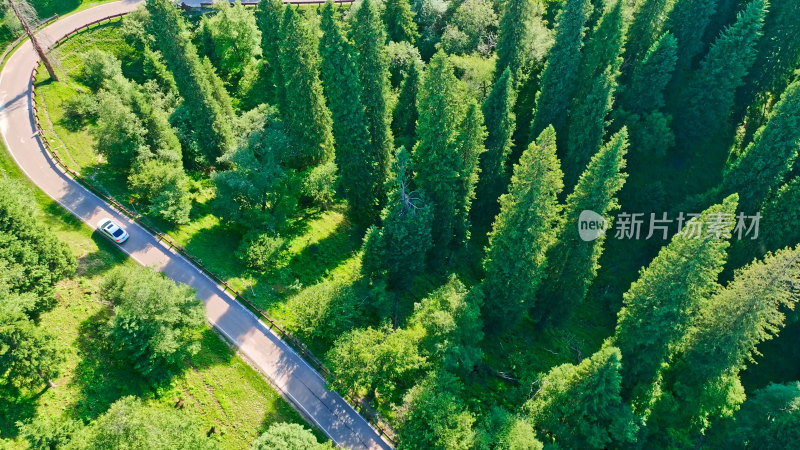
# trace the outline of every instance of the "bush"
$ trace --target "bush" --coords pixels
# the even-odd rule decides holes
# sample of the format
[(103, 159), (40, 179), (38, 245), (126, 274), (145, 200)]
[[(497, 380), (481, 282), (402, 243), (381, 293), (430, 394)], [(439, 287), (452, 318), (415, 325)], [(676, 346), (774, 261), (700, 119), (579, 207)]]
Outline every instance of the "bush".
[(301, 425), (288, 423), (277, 423), (272, 425), (253, 443), (252, 450), (272, 450), (276, 449), (287, 450), (311, 450), (331, 448), (329, 444), (319, 444), (313, 434)]
[(109, 80), (118, 75), (122, 76), (122, 69), (121, 62), (112, 53), (97, 49), (91, 49), (83, 55), (83, 80), (84, 84), (94, 91), (98, 91), (103, 85), (105, 80)]
[(98, 104), (94, 96), (86, 94), (79, 94), (70, 98), (64, 102), (64, 117), (67, 125), (71, 130), (76, 130), (84, 126), (87, 122), (95, 120), (98, 115)]
[(192, 205), (192, 196), (190, 192), (190, 183), (188, 178), (181, 167), (158, 160), (150, 160), (137, 167), (128, 179), (129, 187), (134, 197), (149, 204), (148, 212), (152, 215), (163, 219), (171, 223), (178, 224), (188, 223)]
[(28, 441), (29, 446), (33, 450), (47, 450), (60, 448), (64, 448), (83, 427), (81, 422), (67, 417), (37, 416), (34, 420), (24, 424), (18, 423), (21, 437)]
[(317, 166), (310, 170), (303, 184), (302, 191), (303, 196), (307, 198), (324, 209), (327, 209), (333, 201), (335, 193), (337, 178), (337, 168), (335, 163), (333, 161)]
[(271, 235), (267, 233), (258, 234), (254, 232), (255, 236), (248, 235), (243, 240), (236, 254), (240, 259), (248, 268), (261, 272), (265, 271), (276, 264), (285, 254), (287, 247), (287, 241), (279, 235)]
[(397, 88), (401, 87), (401, 83), (412, 64), (422, 64), (422, 62), (419, 50), (413, 45), (406, 41), (400, 42), (389, 42), (386, 47), (390, 60), (389, 68), (390, 72), (390, 80), (393, 87)]

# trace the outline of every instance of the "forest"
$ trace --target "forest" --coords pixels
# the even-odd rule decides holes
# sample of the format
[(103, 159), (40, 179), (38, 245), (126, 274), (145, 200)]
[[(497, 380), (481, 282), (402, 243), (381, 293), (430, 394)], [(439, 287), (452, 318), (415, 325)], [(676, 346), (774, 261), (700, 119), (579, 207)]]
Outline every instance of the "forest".
[[(42, 70), (35, 81), (45, 136), (68, 164), (177, 241), (306, 344), (331, 372), (330, 387), (354, 396), (391, 429), (397, 449), (684, 448), (799, 448), (800, 438), (800, 212), (800, 1), (784, 0), (360, 0), (350, 5), (284, 5), (281, 0), (262, 0), (254, 7), (220, 0), (204, 10), (178, 8), (171, 0), (150, 0), (120, 20), (78, 33), (51, 51), (62, 82)], [(0, 182), (0, 280), (0, 398), (17, 398), (59, 374), (53, 336), (38, 322), (58, 303), (53, 287), (76, 274), (76, 262), (64, 245), (45, 240), (30, 223), (31, 215)], [(101, 322), (110, 349), (139, 357), (129, 362), (153, 399), (191, 370), (191, 361), (205, 345), (201, 304), (190, 289), (145, 269), (110, 269), (98, 283), (97, 296), (115, 311)], [(33, 448), (82, 448), (116, 444), (115, 415), (154, 448), (221, 446), (197, 424), (135, 398), (120, 396), (95, 414), (57, 421), (20, 420), (17, 432)], [(296, 417), (281, 413), (281, 418), (247, 432), (249, 442), (224, 443), (233, 448), (324, 448)], [(586, 216), (599, 221), (605, 231), (585, 236)], [(163, 434), (143, 426), (151, 415)]]

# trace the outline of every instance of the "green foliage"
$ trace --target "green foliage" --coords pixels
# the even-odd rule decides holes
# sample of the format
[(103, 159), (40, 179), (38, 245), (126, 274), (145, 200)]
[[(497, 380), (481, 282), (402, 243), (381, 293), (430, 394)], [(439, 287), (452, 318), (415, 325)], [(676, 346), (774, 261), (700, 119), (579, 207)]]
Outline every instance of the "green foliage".
[(416, 381), (428, 366), (427, 360), (419, 351), (420, 333), (414, 329), (393, 331), (388, 326), (380, 329), (369, 328), (350, 331), (341, 335), (326, 355), (326, 365), (333, 372), (333, 387), (343, 392), (353, 391), (359, 396), (379, 399), (380, 404), (389, 405), (400, 404), (402, 393)]
[(441, 48), (446, 52), (452, 54), (469, 54), (476, 51), (484, 55), (489, 55), (491, 51), (491, 44), (489, 35), (498, 27), (498, 18), (493, 8), (492, 2), (488, 0), (464, 0), (455, 10), (444, 30), (441, 40)]
[(781, 248), (800, 242), (800, 177), (795, 177), (776, 191), (774, 198), (763, 204), (761, 211), (762, 218), (761, 229), (764, 234), (758, 239), (758, 245), (768, 251), (775, 251)]
[(727, 437), (728, 448), (746, 448), (759, 449), (782, 448), (794, 448), (800, 445), (800, 383), (794, 382), (783, 384), (772, 384), (753, 393), (752, 397), (746, 401), (736, 415), (735, 426)]
[(68, 448), (111, 448), (127, 450), (146, 448), (157, 450), (180, 449), (214, 449), (219, 447), (217, 443), (205, 436), (197, 419), (187, 412), (171, 410), (161, 406), (147, 406), (133, 397), (124, 397), (113, 404), (108, 411), (80, 433)]
[(541, 75), (539, 92), (536, 97), (536, 104), (530, 132), (530, 136), (537, 136), (549, 126), (553, 126), (556, 133), (561, 136), (566, 123), (567, 111), (576, 88), (578, 72), (581, 62), (581, 51), (586, 22), (594, 9), (590, 0), (566, 0), (556, 19), (555, 41), (548, 55), (547, 62)]
[(47, 416), (38, 416), (31, 421), (19, 425), (21, 437), (27, 441), (32, 450), (48, 450), (66, 448), (72, 440), (83, 428), (83, 424), (77, 420), (61, 416), (57, 417)]
[(368, 276), (385, 275), (389, 286), (395, 289), (404, 290), (408, 289), (414, 278), (425, 269), (425, 255), (432, 246), (431, 225), (433, 212), (422, 191), (412, 191), (409, 185), (409, 155), (402, 147), (395, 168), (396, 176), (395, 182), (390, 192), (389, 203), (382, 213), (382, 229), (371, 229), (365, 241), (365, 252), (361, 270)]
[(261, 93), (265, 100), (271, 101), (282, 110), (286, 107), (286, 101), (279, 57), (279, 50), (281, 37), (280, 26), (284, 11), (284, 6), (282, 0), (260, 0), (255, 12), (257, 24), (261, 34), (262, 63), (259, 72), (260, 84), (266, 92)]
[(340, 177), (348, 203), (350, 220), (360, 229), (365, 229), (377, 220), (380, 209), (379, 201), (383, 191), (384, 180), (377, 169), (377, 162), (371, 156), (371, 144), (365, 116), (365, 108), (361, 101), (362, 91), (356, 52), (354, 45), (349, 42), (340, 28), (334, 5), (331, 1), (323, 7), (321, 25), (323, 35), (320, 44), (320, 52), (322, 59), (321, 72), (324, 90), (333, 119), (333, 134), (336, 148), (335, 159), (340, 171)]
[(287, 248), (287, 241), (278, 234), (250, 232), (252, 233), (245, 237), (237, 251), (237, 255), (245, 264), (249, 268), (258, 271), (265, 271), (274, 266), (283, 256)]
[(281, 36), (279, 54), (285, 100), (285, 109), (281, 104), (281, 110), (294, 151), (288, 155), (285, 162), (290, 168), (303, 169), (332, 160), (334, 156), (331, 113), (326, 105), (320, 78), (320, 60), (316, 35), (304, 18), (292, 8), (286, 8), (284, 13), (280, 31)]
[(35, 389), (59, 375), (59, 366), (62, 361), (61, 353), (56, 344), (56, 337), (30, 319), (31, 310), (30, 299), (19, 295), (10, 294), (6, 292), (0, 292), (0, 342), (0, 398), (6, 398), (2, 401), (11, 401), (20, 397), (22, 392)]
[[(624, 295), (624, 306), (619, 313), (614, 343), (622, 352), (625, 363), (623, 367), (623, 397), (631, 399), (638, 413), (644, 412), (657, 389), (657, 379), (664, 364), (675, 351), (675, 346), (684, 340), (690, 329), (691, 321), (702, 305), (718, 287), (717, 277), (724, 266), (729, 237), (735, 223), (734, 218), (738, 197), (732, 194), (720, 204), (712, 206), (686, 224), (681, 233), (675, 236), (670, 243), (663, 247), (649, 265), (641, 271), (639, 277)], [(710, 230), (713, 223), (718, 227), (718, 235)]]
[(120, 267), (108, 273), (101, 287), (101, 297), (114, 305), (114, 315), (109, 322), (108, 336), (120, 358), (130, 363), (136, 371), (154, 383), (164, 381), (181, 370), (184, 359), (199, 352), (201, 335), (205, 327), (205, 316), (203, 304), (196, 296), (195, 290), (185, 285), (179, 285), (149, 268), (139, 268), (132, 270)]
[(539, 388), (534, 397), (527, 402), (524, 408), (545, 441), (553, 440), (561, 448), (593, 448), (598, 449), (628, 445), (634, 442), (638, 428), (637, 421), (629, 405), (624, 402), (620, 394), (622, 381), (622, 356), (619, 349), (607, 345), (578, 365), (564, 364), (551, 369), (539, 382)]
[(434, 246), (429, 257), (433, 268), (444, 268), (453, 251), (462, 248), (466, 238), (463, 227), (466, 222), (470, 199), (466, 196), (474, 186), (477, 158), (480, 151), (469, 147), (480, 139), (474, 133), (482, 133), (482, 126), (474, 127), (479, 124), (477, 107), (472, 107), (471, 124), (465, 122), (467, 107), (463, 85), (455, 78), (452, 65), (442, 51), (436, 54), (427, 67), (418, 98), (419, 119), (417, 125), (417, 142), (412, 155), (415, 185), (424, 191), (434, 210), (432, 233)]
[(149, 205), (149, 214), (175, 224), (188, 224), (192, 205), (192, 196), (190, 192), (190, 181), (181, 167), (167, 164), (161, 161), (151, 160), (136, 167), (128, 180), (128, 186), (134, 199), (145, 200)]
[(262, 224), (280, 224), (296, 210), (297, 202), (298, 180), (293, 171), (283, 169), (281, 163), (285, 155), (290, 152), (290, 141), (278, 116), (277, 110), (272, 107), (264, 107), (261, 114), (260, 126), (235, 149), (222, 156), (219, 162), (229, 169), (211, 175), (217, 190), (216, 199), (213, 204), (214, 211), (224, 219), (235, 222), (247, 227), (259, 228)]
[(531, 56), (528, 47), (534, 38), (533, 34), (534, 30), (531, 24), (537, 12), (536, 7), (538, 3), (528, 0), (511, 0), (503, 3), (499, 24), (498, 39), (495, 50), (497, 57), (495, 72), (495, 77), (498, 81), (507, 68), (512, 71), (511, 76), (516, 82), (522, 81), (518, 78), (528, 70)]
[(385, 47), (386, 35), (385, 28), (381, 20), (377, 5), (370, 0), (363, 0), (354, 15), (350, 36), (357, 50), (358, 72), (362, 86), (361, 99), (364, 106), (367, 128), (370, 139), (366, 158), (374, 164), (370, 171), (372, 178), (370, 183), (372, 192), (369, 196), (362, 196), (361, 201), (377, 207), (372, 210), (373, 220), (377, 218), (379, 211), (386, 205), (387, 195), (385, 184), (389, 178), (390, 160), (393, 153), (393, 139), (390, 127), (391, 123), (391, 91), (389, 81), (389, 57)]
[(474, 242), (482, 243), (499, 209), (498, 198), (506, 191), (510, 177), (508, 171), (508, 159), (514, 144), (513, 135), (516, 124), (516, 117), (514, 111), (514, 105), (516, 101), (516, 94), (511, 69), (506, 68), (492, 89), (483, 105), (483, 112), (487, 126), (486, 151), (480, 158), (480, 175), (476, 189), (476, 198), (471, 213), (472, 233), (471, 237)]
[(178, 90), (186, 105), (195, 135), (195, 141), (206, 157), (212, 161), (227, 151), (233, 144), (232, 119), (232, 109), (229, 98), (220, 91), (221, 82), (208, 63), (201, 61), (194, 46), (188, 35), (185, 22), (172, 2), (168, 0), (148, 0), (146, 4), (151, 17), (147, 29), (154, 38), (156, 48), (161, 51), (168, 67), (173, 74)]
[(796, 158), (800, 141), (800, 81), (796, 81), (786, 89), (780, 101), (774, 106), (774, 111), (768, 122), (756, 132), (753, 140), (742, 153), (723, 174), (723, 179), (719, 187), (715, 189), (715, 195), (738, 192), (741, 199), (741, 207), (743, 211), (754, 211), (772, 189), (776, 189)]
[(414, 21), (414, 14), (411, 10), (410, 4), (408, 0), (387, 0), (384, 5), (382, 16), (383, 23), (386, 25), (388, 41), (399, 42), (405, 41), (414, 44), (419, 35), (416, 24)]
[(622, 61), (620, 57), (622, 49), (625, 29), (624, 2), (619, 0), (614, 3), (609, 3), (608, 9), (603, 15), (594, 29), (588, 42), (585, 46), (576, 84), (576, 89), (569, 112), (566, 152), (563, 163), (565, 175), (565, 184), (570, 187), (575, 184), (591, 158), (600, 149), (605, 133), (606, 119), (613, 105), (619, 71)]
[[(656, 413), (648, 424), (648, 431), (654, 442), (669, 442), (676, 446), (699, 441), (709, 422), (722, 416), (728, 416), (739, 407), (744, 398), (738, 392), (738, 374), (757, 353), (757, 345), (776, 336), (784, 322), (784, 311), (794, 308), (800, 296), (800, 248), (782, 250), (739, 270), (731, 283), (705, 303), (682, 347), (681, 353), (664, 376), (664, 393), (654, 409)], [(737, 379), (731, 384), (726, 379)]]
[[(637, 2), (635, 11), (633, 13), (633, 18), (627, 32), (626, 39), (625, 54), (624, 58), (627, 63), (631, 64), (643, 59), (646, 53), (651, 47), (658, 37), (662, 33), (662, 29), (673, 4), (674, 0), (645, 0), (641, 2)], [(679, 0), (678, 3), (685, 3), (687, 0)], [(713, 3), (713, 0), (705, 3)], [(690, 3), (694, 0), (688, 0)]]
[(43, 311), (51, 309), (55, 302), (53, 288), (57, 282), (74, 274), (76, 269), (76, 262), (68, 246), (60, 240), (52, 236), (48, 226), (44, 226), (34, 215), (34, 196), (23, 185), (0, 174), (0, 238), (3, 242), (0, 248), (0, 294), (6, 290), (10, 293), (24, 294), (28, 293), (35, 296), (35, 304), (26, 310), (29, 315), (34, 317)]
[(302, 425), (290, 423), (273, 423), (253, 444), (250, 450), (318, 450), (331, 448), (330, 444), (320, 444), (314, 435), (304, 427)]
[(627, 130), (623, 128), (593, 156), (587, 168), (580, 177), (574, 191), (568, 196), (555, 242), (547, 253), (547, 275), (537, 295), (538, 301), (533, 315), (538, 320), (557, 325), (563, 324), (584, 299), (596, 275), (604, 245), (604, 235), (588, 242), (581, 239), (575, 229), (583, 210), (591, 210), (605, 217), (619, 207), (616, 197), (628, 176), (622, 172), (626, 165), (625, 160), (628, 145), (627, 138)]
[(686, 71), (694, 67), (697, 57), (705, 50), (704, 35), (713, 15), (717, 9), (718, 0), (709, 1), (703, 0), (683, 0), (675, 2), (674, 6), (668, 15), (666, 27), (677, 40), (677, 71)]
[(64, 109), (65, 119), (70, 123), (70, 127), (74, 129), (80, 128), (90, 121), (95, 121), (98, 117), (98, 103), (94, 96), (87, 94), (80, 94), (71, 98), (64, 103)]
[(705, 146), (723, 127), (731, 113), (734, 103), (736, 90), (741, 86), (756, 57), (755, 47), (761, 35), (766, 4), (764, 0), (754, 0), (740, 13), (736, 22), (724, 31), (714, 43), (683, 95), (685, 103), (676, 117), (678, 118), (676, 125), (678, 144), (684, 153), (691, 154)]
[(92, 91), (96, 92), (102, 87), (106, 81), (122, 75), (122, 66), (120, 61), (111, 53), (95, 48), (90, 50), (83, 55), (83, 69), (82, 80)]
[(543, 444), (538, 440), (534, 429), (530, 422), (524, 417), (510, 414), (500, 407), (493, 407), (489, 413), (486, 423), (477, 431), (476, 449), (521, 450), (543, 450)]
[(557, 198), (563, 187), (561, 170), (556, 154), (556, 136), (552, 127), (548, 127), (522, 155), (519, 164), (515, 166), (508, 193), (500, 197), (500, 212), (494, 221), (483, 265), (486, 272), (482, 287), (485, 299), (483, 314), (491, 329), (495, 331), (506, 329), (519, 321), (521, 313), (534, 307), (536, 291), (545, 274), (547, 249), (555, 242), (554, 228), (560, 211)]
[(328, 161), (309, 170), (303, 181), (301, 192), (304, 198), (311, 200), (313, 204), (318, 205), (324, 210), (328, 208), (334, 201), (337, 179), (337, 167), (334, 161)]
[(476, 434), (472, 428), (475, 418), (462, 400), (464, 388), (462, 382), (455, 376), (446, 372), (432, 373), (407, 393), (402, 407), (398, 433), (404, 449), (462, 450), (471, 449)]
[(211, 6), (216, 12), (210, 17), (204, 16), (200, 25), (202, 32), (207, 33), (213, 48), (205, 50), (209, 57), (221, 73), (223, 78), (236, 84), (247, 71), (254, 69), (256, 58), (262, 55), (261, 44), (261, 32), (257, 26), (254, 14), (241, 4), (241, 0), (237, 0), (232, 6), (225, 2), (216, 2)]
[(420, 302), (414, 305), (414, 312), (409, 318), (407, 326), (410, 329), (419, 329), (424, 337), (420, 342), (423, 354), (429, 361), (437, 363), (439, 367), (453, 373), (470, 374), (483, 357), (479, 344), (483, 337), (480, 309), (482, 299), (478, 290), (470, 291), (453, 275), (449, 281)]
[(413, 149), (416, 142), (416, 127), (418, 118), (417, 101), (420, 85), (420, 78), (422, 70), (421, 64), (414, 61), (409, 66), (408, 70), (404, 75), (401, 89), (393, 113), (392, 130), (397, 148), (403, 147), (407, 149)]
[(411, 5), (412, 10), (414, 14), (414, 19), (417, 25), (420, 36), (417, 40), (417, 46), (424, 61), (429, 60), (436, 51), (445, 23), (449, 2), (445, 0), (414, 0)]
[(103, 91), (98, 94), (98, 117), (97, 126), (94, 130), (98, 151), (106, 157), (110, 165), (116, 169), (124, 171), (129, 170), (134, 161), (140, 156), (146, 157), (149, 153), (145, 138), (147, 131), (141, 121), (119, 95), (108, 91)]

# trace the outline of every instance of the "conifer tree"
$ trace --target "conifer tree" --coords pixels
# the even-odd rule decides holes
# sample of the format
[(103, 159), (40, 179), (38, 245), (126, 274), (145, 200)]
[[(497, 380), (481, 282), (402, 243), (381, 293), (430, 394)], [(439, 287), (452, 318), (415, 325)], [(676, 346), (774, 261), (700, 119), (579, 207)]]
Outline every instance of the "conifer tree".
[(625, 167), (625, 155), (627, 151), (627, 130), (624, 128), (610, 139), (591, 160), (587, 168), (581, 176), (573, 192), (567, 197), (564, 213), (556, 235), (556, 241), (547, 253), (547, 275), (537, 296), (537, 304), (534, 310), (534, 320), (544, 321), (556, 326), (562, 324), (568, 319), (572, 312), (583, 300), (596, 275), (604, 243), (604, 236), (588, 242), (581, 239), (575, 229), (582, 211), (591, 210), (605, 217), (618, 206), (616, 196), (624, 184), (627, 176), (622, 171)]
[(387, 30), (387, 40), (397, 42), (405, 41), (414, 44), (419, 35), (417, 25), (414, 21), (414, 14), (411, 10), (410, 4), (408, 0), (386, 0), (384, 8), (382, 18)]
[(321, 82), (319, 77), (320, 67), (317, 38), (304, 19), (292, 8), (285, 8), (280, 33), (282, 37), (280, 44), (279, 55), (286, 102), (286, 109), (282, 110), (289, 136), (293, 141), (295, 152), (286, 159), (290, 167), (302, 169), (329, 161), (334, 157), (331, 113), (326, 105)]
[(516, 117), (514, 111), (514, 106), (516, 102), (516, 92), (511, 69), (507, 67), (492, 89), (483, 105), (483, 112), (487, 128), (486, 151), (480, 159), (480, 174), (476, 190), (476, 198), (471, 212), (472, 234), (471, 239), (480, 246), (485, 242), (485, 237), (499, 209), (498, 198), (506, 191), (509, 180), (508, 165), (508, 159), (514, 143), (512, 138), (516, 124)]
[(785, 175), (790, 169), (797, 155), (800, 141), (800, 81), (796, 81), (788, 87), (775, 107), (772, 115), (767, 123), (756, 132), (753, 140), (724, 173), (722, 182), (712, 195), (719, 196), (735, 192), (740, 194), (742, 211), (755, 211), (770, 191), (777, 188)]
[(771, 384), (754, 392), (742, 406), (735, 416), (735, 426), (726, 437), (728, 448), (738, 448), (744, 445), (767, 449), (772, 448), (797, 448), (800, 444), (800, 382), (795, 381), (783, 384)]
[(681, 354), (664, 375), (664, 392), (657, 403), (648, 427), (651, 442), (658, 446), (662, 443), (672, 447), (699, 444), (699, 440), (709, 423), (728, 411), (736, 410), (744, 399), (738, 381), (738, 374), (757, 353), (756, 345), (773, 338), (783, 326), (785, 309), (792, 309), (800, 298), (800, 248), (781, 250), (738, 271), (733, 281), (704, 305), (682, 348)]
[(619, 57), (622, 50), (624, 36), (625, 20), (623, 13), (624, 1), (618, 0), (610, 5), (598, 23), (585, 47), (576, 85), (576, 93), (573, 98), (569, 114), (567, 150), (563, 163), (566, 186), (573, 186), (591, 158), (600, 148), (606, 128), (606, 118), (611, 109), (622, 59)]
[(208, 158), (214, 160), (232, 146), (234, 137), (231, 127), (232, 118), (228, 114), (233, 111), (230, 104), (224, 104), (225, 98), (215, 94), (214, 80), (215, 74), (207, 69), (198, 56), (196, 48), (189, 38), (185, 22), (172, 2), (168, 0), (148, 0), (146, 4), (151, 17), (148, 26), (150, 34), (154, 37), (157, 48), (161, 51), (169, 68), (173, 74), (180, 94), (187, 106), (193, 120), (197, 143)]
[(484, 124), (484, 119), (481, 110), (476, 101), (472, 100), (468, 103), (466, 112), (457, 141), (457, 148), (459, 161), (458, 174), (458, 183), (456, 193), (456, 220), (454, 229), (453, 250), (457, 251), (463, 249), (469, 239), (470, 224), (469, 217), (471, 206), (475, 196), (475, 190), (478, 180), (478, 168), (480, 155), (485, 152), (484, 142), (487, 134)]
[(284, 6), (282, 0), (260, 0), (255, 13), (258, 27), (261, 33), (261, 48), (264, 62), (262, 66), (260, 76), (263, 80), (262, 84), (268, 92), (264, 93), (264, 98), (270, 99), (274, 98), (274, 102), (280, 110), (285, 110), (285, 94), (283, 90), (284, 86), (278, 53), (281, 39), (280, 30), (281, 23), (284, 12)]
[(664, 91), (672, 78), (677, 58), (677, 41), (671, 33), (663, 33), (647, 52), (642, 60), (635, 63), (630, 83), (626, 87), (622, 98), (625, 109), (639, 115), (645, 115), (652, 111), (662, 109), (665, 105)]
[(673, 0), (645, 0), (640, 3), (637, 2), (637, 7), (634, 12), (632, 21), (627, 31), (624, 59), (627, 67), (632, 68), (636, 61), (641, 60), (661, 33), (669, 11), (673, 3)]
[(455, 76), (453, 67), (444, 53), (440, 51), (432, 59), (425, 72), (418, 99), (419, 118), (417, 128), (417, 142), (412, 155), (416, 186), (425, 192), (432, 205), (434, 216), (432, 224), (433, 247), (429, 260), (433, 268), (440, 269), (444, 267), (453, 248), (459, 246), (455, 241), (456, 229), (460, 211), (459, 187), (463, 164), (460, 151), (459, 132), (466, 115), (466, 105), (464, 87)]
[(678, 59), (676, 67), (678, 71), (686, 71), (691, 69), (698, 55), (702, 54), (704, 47), (703, 37), (720, 0), (680, 0), (675, 3), (668, 16), (666, 27), (678, 41), (677, 53)]
[(557, 198), (563, 187), (561, 170), (556, 154), (556, 136), (552, 127), (548, 127), (523, 153), (519, 163), (515, 166), (508, 192), (500, 197), (500, 212), (495, 219), (483, 265), (487, 275), (482, 284), (485, 300), (482, 313), (490, 328), (495, 331), (508, 328), (519, 320), (521, 313), (534, 307), (536, 290), (545, 274), (546, 262), (546, 252), (555, 240), (554, 225), (558, 219), (559, 209)]
[(367, 128), (370, 136), (369, 158), (375, 162), (374, 176), (381, 180), (377, 193), (378, 212), (386, 204), (386, 192), (384, 185), (388, 179), (390, 162), (393, 152), (393, 139), (391, 131), (391, 93), (389, 81), (389, 57), (385, 47), (386, 33), (380, 17), (377, 5), (370, 0), (364, 0), (356, 11), (351, 31), (351, 37), (358, 51), (359, 72), (362, 88), (362, 101), (365, 107)]
[(768, 92), (776, 96), (783, 91), (791, 80), (791, 76), (800, 63), (800, 23), (797, 19), (800, 15), (800, 2), (789, 0), (771, 0), (769, 5), (763, 28), (764, 34), (758, 42), (756, 49), (757, 57), (752, 69), (746, 79), (737, 101), (740, 109), (748, 108), (758, 96), (763, 96)]
[(432, 244), (431, 237), (431, 223), (433, 212), (422, 191), (414, 191), (409, 183), (410, 155), (401, 147), (397, 160), (395, 170), (395, 182), (390, 192), (389, 202), (382, 215), (382, 229), (372, 228), (365, 239), (365, 252), (362, 265), (362, 272), (369, 276), (385, 275), (390, 287), (397, 289), (408, 289), (414, 277), (425, 269), (425, 257)]
[[(705, 59), (684, 93), (685, 103), (678, 117), (676, 129), (680, 131), (677, 135), (680, 148), (687, 154), (694, 154), (693, 150), (703, 148), (724, 126), (731, 113), (735, 98), (736, 91), (742, 84), (755, 59), (755, 46), (760, 36), (765, 12), (765, 0), (754, 0), (740, 13), (736, 22), (724, 31), (714, 43)], [(708, 152), (703, 152), (703, 158), (708, 158)]]
[[(644, 414), (648, 407), (663, 363), (667, 362), (675, 347), (684, 339), (691, 324), (690, 320), (697, 312), (700, 306), (718, 287), (717, 278), (725, 263), (725, 254), (729, 245), (728, 239), (735, 223), (734, 216), (738, 200), (736, 195), (731, 195), (720, 204), (708, 208), (700, 216), (684, 224), (682, 231), (674, 237), (670, 243), (664, 246), (623, 296), (624, 306), (619, 313), (614, 343), (621, 351), (626, 363), (623, 368), (623, 397), (631, 400), (638, 414)], [(710, 227), (711, 222), (718, 224), (718, 233), (712, 231)]]
[(394, 110), (392, 122), (392, 131), (395, 138), (395, 144), (397, 148), (402, 147), (412, 150), (416, 142), (416, 128), (418, 116), (417, 105), (417, 99), (420, 81), (421, 63), (415, 62), (410, 65), (404, 77), (402, 86)]
[(503, 3), (499, 26), (499, 33), (496, 48), (497, 60), (495, 64), (495, 84), (500, 79), (507, 68), (511, 70), (511, 76), (515, 83), (515, 90), (522, 81), (519, 77), (524, 74), (530, 58), (527, 51), (528, 47), (528, 42), (532, 39), (530, 23), (535, 14), (535, 3), (529, 0), (510, 0)]
[(322, 11), (321, 26), (323, 34), (320, 44), (321, 63), (321, 75), (324, 91), (333, 120), (333, 133), (335, 145), (335, 160), (339, 170), (341, 180), (348, 202), (350, 218), (356, 227), (363, 230), (376, 221), (379, 213), (377, 197), (383, 188), (383, 180), (378, 178), (374, 160), (368, 156), (369, 138), (361, 95), (362, 91), (353, 44), (348, 41), (338, 25), (335, 9), (332, 2), (327, 2)]
[(638, 427), (630, 406), (624, 402), (620, 394), (622, 381), (621, 370), (624, 365), (619, 348), (605, 346), (597, 352), (577, 365), (565, 364), (552, 368), (540, 381), (539, 389), (533, 398), (527, 401), (524, 407), (543, 441), (556, 443), (559, 448), (599, 449), (623, 447), (634, 443)]
[(540, 79), (540, 90), (536, 97), (536, 104), (531, 129), (530, 136), (537, 136), (551, 124), (557, 135), (562, 136), (562, 131), (566, 122), (567, 113), (572, 97), (575, 92), (578, 72), (581, 62), (581, 51), (585, 25), (592, 11), (592, 3), (588, 0), (566, 0), (556, 20), (555, 42), (549, 52), (547, 62)]

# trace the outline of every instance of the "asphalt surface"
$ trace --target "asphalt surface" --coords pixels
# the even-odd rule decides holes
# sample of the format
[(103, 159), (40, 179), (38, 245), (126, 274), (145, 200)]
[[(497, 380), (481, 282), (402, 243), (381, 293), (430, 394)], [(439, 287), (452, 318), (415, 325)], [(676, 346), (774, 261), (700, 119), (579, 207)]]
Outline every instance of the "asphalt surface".
[[(40, 62), (30, 42), (26, 41), (8, 60), (0, 76), (0, 132), (8, 150), (22, 170), (39, 188), (93, 229), (101, 218), (109, 217), (124, 227), (131, 236), (120, 248), (138, 263), (159, 270), (175, 281), (185, 283), (197, 289), (198, 297), (204, 302), (209, 323), (232, 342), (251, 364), (264, 374), (287, 400), (304, 416), (325, 432), (338, 446), (356, 449), (391, 449), (363, 418), (335, 392), (327, 390), (324, 379), (290, 347), (252, 313), (231, 297), (219, 286), (191, 263), (159, 242), (156, 238), (69, 177), (48, 157), (36, 133), (32, 109), (31, 72)], [(82, 25), (111, 15), (131, 11), (143, 0), (123, 0), (98, 6), (60, 19), (40, 31), (48, 42), (53, 42)]]

